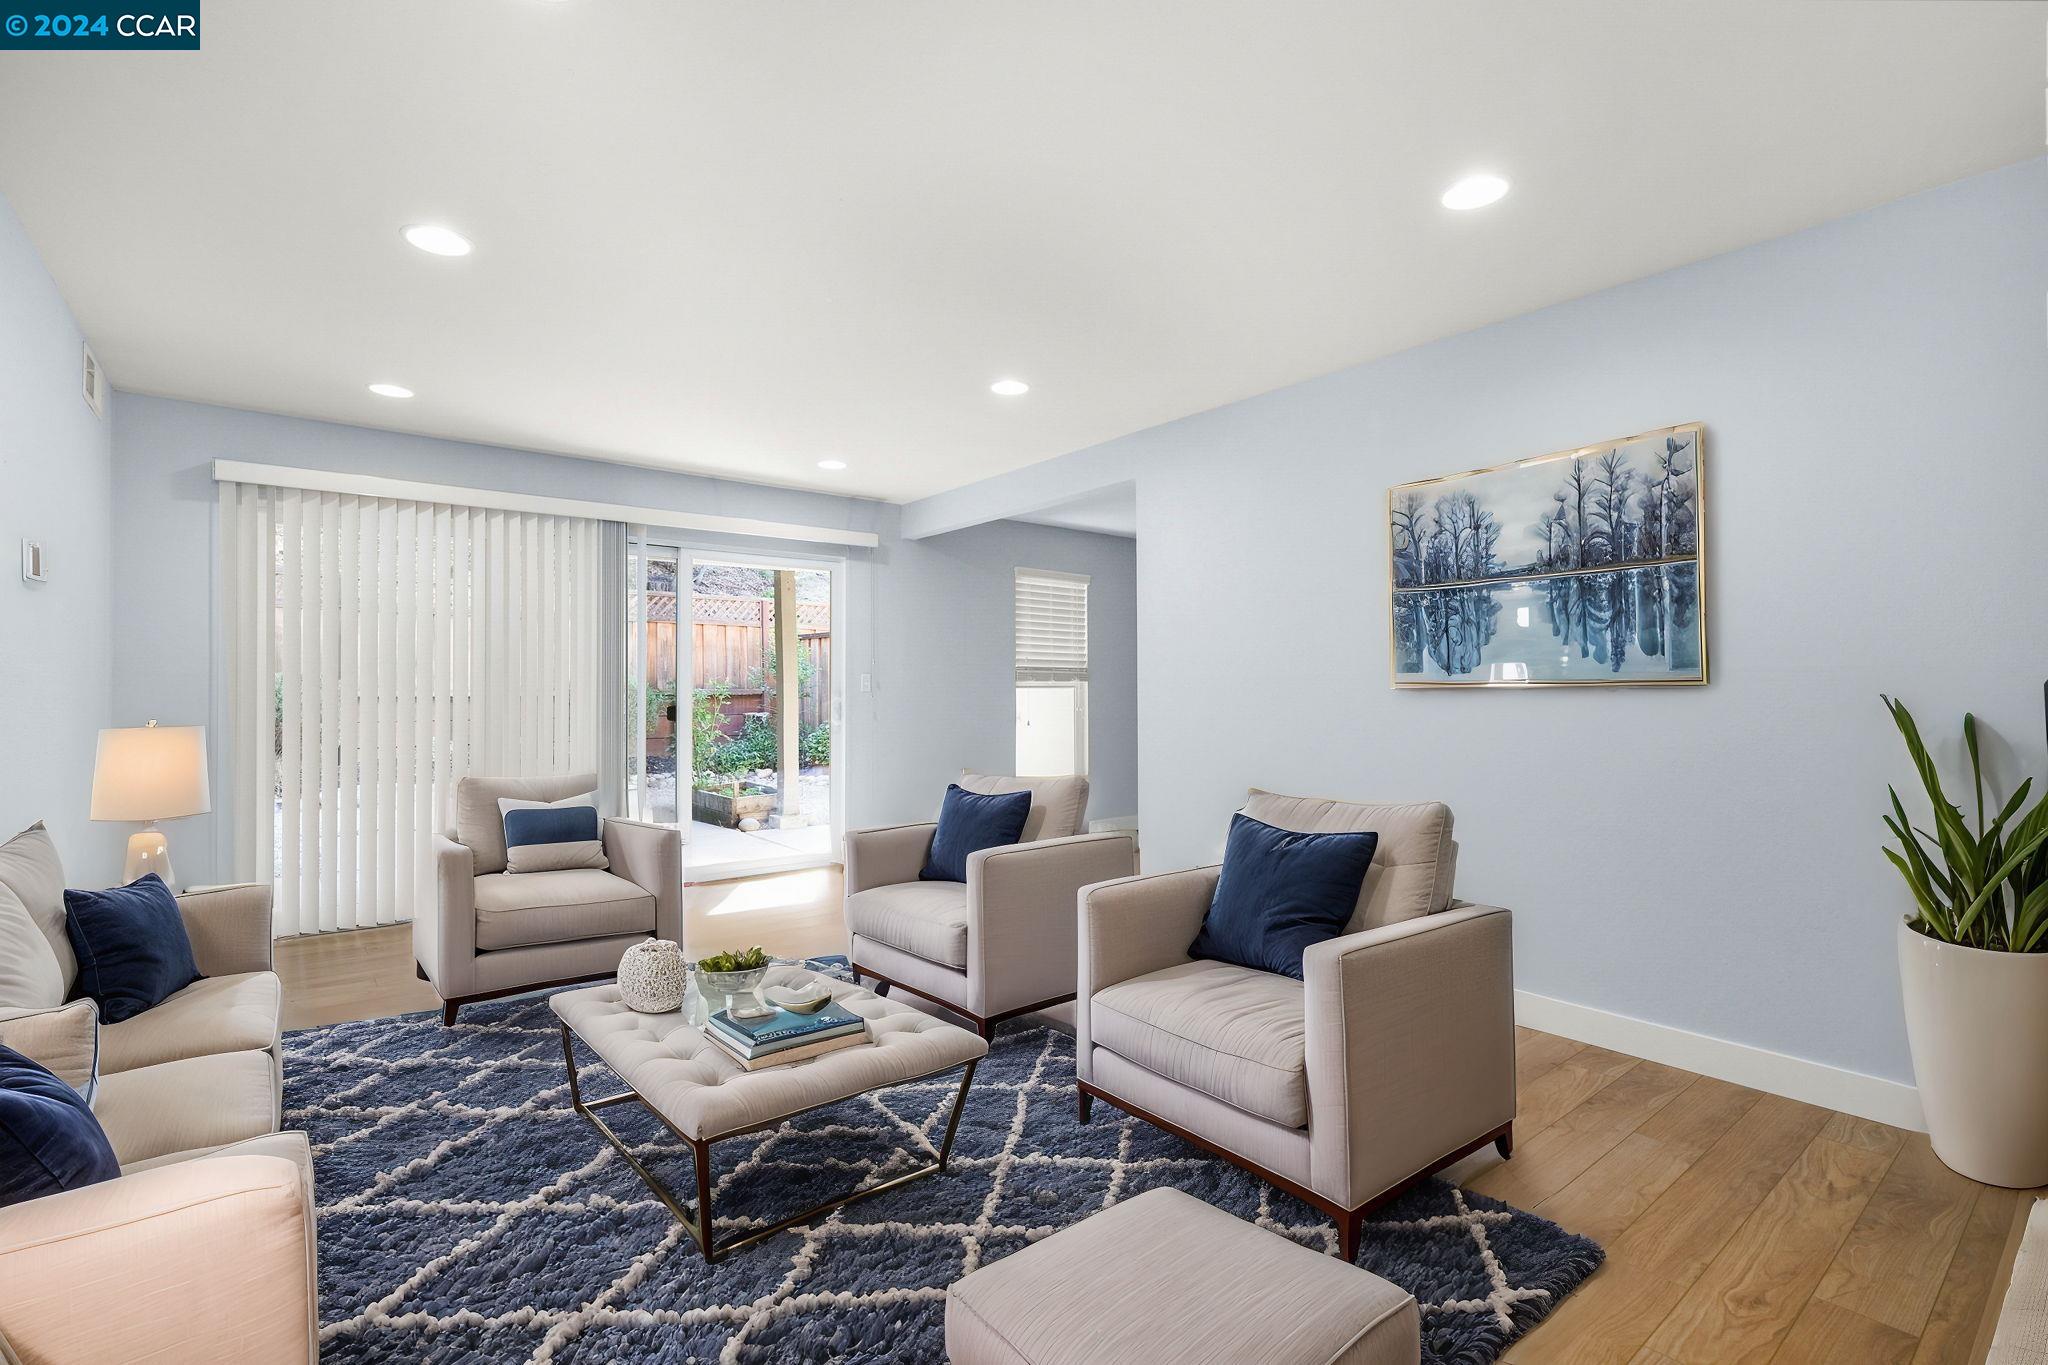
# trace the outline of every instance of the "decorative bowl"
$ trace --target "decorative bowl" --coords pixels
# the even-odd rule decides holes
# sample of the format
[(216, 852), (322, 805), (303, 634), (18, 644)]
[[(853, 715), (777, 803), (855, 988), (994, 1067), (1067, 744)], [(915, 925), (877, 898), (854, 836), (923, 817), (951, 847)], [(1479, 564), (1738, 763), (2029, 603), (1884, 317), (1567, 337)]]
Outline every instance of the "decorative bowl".
[(740, 971), (724, 972), (709, 971), (700, 966), (696, 968), (697, 987), (709, 1011), (715, 1012), (720, 1009), (745, 1013), (765, 1009), (759, 991), (769, 967), (765, 966)]
[(809, 981), (797, 985), (769, 988), (762, 994), (767, 1003), (798, 1014), (811, 1014), (819, 1011), (833, 999), (832, 994), (820, 981)]

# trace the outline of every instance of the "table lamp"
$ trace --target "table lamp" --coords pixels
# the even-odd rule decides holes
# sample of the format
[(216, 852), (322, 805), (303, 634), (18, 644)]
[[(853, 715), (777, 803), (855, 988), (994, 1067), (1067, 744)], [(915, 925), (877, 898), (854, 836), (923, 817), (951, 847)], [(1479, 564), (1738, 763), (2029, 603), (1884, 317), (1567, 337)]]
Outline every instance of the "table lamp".
[(210, 812), (210, 797), (204, 726), (160, 726), (154, 720), (144, 727), (101, 729), (98, 739), (90, 815), (94, 821), (144, 821), (147, 828), (129, 837), (123, 882), (132, 882), (150, 871), (176, 889), (166, 839), (155, 822)]

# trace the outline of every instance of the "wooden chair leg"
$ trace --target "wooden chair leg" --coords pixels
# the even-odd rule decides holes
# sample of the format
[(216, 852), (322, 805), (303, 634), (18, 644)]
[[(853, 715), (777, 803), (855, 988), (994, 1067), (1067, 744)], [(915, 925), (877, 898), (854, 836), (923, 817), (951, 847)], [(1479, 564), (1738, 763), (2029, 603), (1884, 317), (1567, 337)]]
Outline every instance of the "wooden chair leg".
[(1361, 1239), (1364, 1220), (1364, 1209), (1359, 1209), (1340, 1215), (1337, 1219), (1341, 1257), (1345, 1262), (1355, 1264)]
[(459, 1003), (455, 1002), (444, 1001), (442, 1009), (443, 1026), (452, 1026), (456, 1021)]
[(1508, 1130), (1495, 1140), (1495, 1144), (1500, 1156), (1505, 1160), (1512, 1158), (1513, 1146), (1513, 1134), (1511, 1123)]
[(1086, 1092), (1077, 1090), (1077, 1113), (1079, 1122), (1085, 1124), (1091, 1121), (1093, 1096)]

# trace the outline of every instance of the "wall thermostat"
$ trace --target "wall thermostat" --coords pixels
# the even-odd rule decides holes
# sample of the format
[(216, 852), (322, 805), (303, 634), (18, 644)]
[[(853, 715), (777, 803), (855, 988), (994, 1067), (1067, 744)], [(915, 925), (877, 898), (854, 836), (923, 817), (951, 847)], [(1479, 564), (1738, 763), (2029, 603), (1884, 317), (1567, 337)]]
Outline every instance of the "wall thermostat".
[(24, 538), (21, 543), (22, 576), (24, 581), (38, 583), (47, 581), (47, 561), (44, 547), (38, 542)]

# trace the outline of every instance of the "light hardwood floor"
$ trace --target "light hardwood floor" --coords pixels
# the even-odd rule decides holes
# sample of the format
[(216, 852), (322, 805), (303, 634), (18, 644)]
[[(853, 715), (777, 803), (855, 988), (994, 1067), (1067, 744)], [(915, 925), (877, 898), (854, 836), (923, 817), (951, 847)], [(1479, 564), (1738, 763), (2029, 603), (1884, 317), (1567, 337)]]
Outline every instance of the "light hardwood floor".
[[(1504, 1163), (1488, 1148), (1446, 1172), (1463, 1185), (1542, 1214), (1603, 1244), (1608, 1261), (1557, 1313), (1507, 1353), (1518, 1365), (1972, 1365), (1983, 1360), (2030, 1193), (1976, 1185), (1946, 1169), (1918, 1135), (1548, 1034), (1518, 1029), (1516, 1153)], [(435, 1008), (437, 997), (414, 977), (409, 928), (400, 926), (280, 942), (286, 1028)], [(698, 950), (759, 944), (785, 956), (846, 951), (838, 870), (828, 869), (688, 887), (685, 900), (686, 938)]]
[(1926, 1137), (1531, 1030), (1518, 1030), (1517, 1148), (1513, 1161), (1471, 1158), (1448, 1173), (1462, 1184), (1542, 1214), (1603, 1244), (1608, 1261), (1554, 1316), (1508, 1352), (1509, 1362), (1632, 1365), (1765, 1365), (1961, 1365), (1982, 1361), (2029, 1193), (1978, 1185), (1950, 1171), (1934, 1157)]

